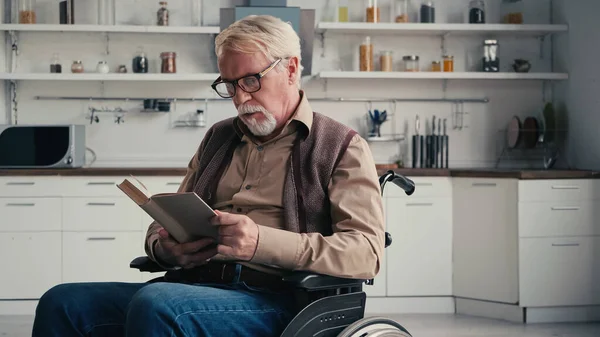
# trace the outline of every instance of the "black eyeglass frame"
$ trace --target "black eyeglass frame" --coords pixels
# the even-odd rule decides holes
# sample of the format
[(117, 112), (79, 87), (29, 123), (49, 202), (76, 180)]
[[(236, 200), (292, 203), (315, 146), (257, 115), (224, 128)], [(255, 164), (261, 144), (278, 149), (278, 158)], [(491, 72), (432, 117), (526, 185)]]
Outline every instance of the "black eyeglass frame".
[[(222, 98), (231, 98), (235, 96), (237, 92), (238, 86), (242, 90), (248, 93), (253, 93), (258, 91), (262, 88), (260, 80), (262, 78), (278, 64), (284, 59), (280, 58), (273, 62), (266, 68), (262, 71), (258, 73), (250, 75), (247, 75), (237, 79), (229, 81), (222, 79), (220, 75), (211, 85), (212, 89)], [(238, 83), (240, 80), (251, 77), (256, 78), (258, 85), (258, 89), (252, 91), (248, 91), (244, 89)], [(218, 85), (222, 83), (228, 83), (232, 84), (233, 88), (233, 94), (229, 96), (224, 96), (219, 93), (216, 88), (217, 84)]]

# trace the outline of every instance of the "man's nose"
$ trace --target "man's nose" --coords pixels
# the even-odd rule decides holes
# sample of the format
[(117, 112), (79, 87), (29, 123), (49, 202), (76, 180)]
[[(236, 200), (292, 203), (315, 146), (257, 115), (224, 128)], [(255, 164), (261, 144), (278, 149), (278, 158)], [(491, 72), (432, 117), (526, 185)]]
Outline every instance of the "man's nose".
[(252, 97), (251, 95), (240, 88), (236, 88), (236, 92), (233, 98), (234, 103), (238, 106), (250, 100)]

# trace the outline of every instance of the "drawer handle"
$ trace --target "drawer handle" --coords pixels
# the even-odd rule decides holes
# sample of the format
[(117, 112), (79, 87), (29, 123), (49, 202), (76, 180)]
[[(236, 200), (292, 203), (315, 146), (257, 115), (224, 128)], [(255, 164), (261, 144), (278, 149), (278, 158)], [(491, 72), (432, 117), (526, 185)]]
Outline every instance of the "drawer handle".
[(552, 207), (550, 208), (554, 211), (575, 211), (580, 210), (580, 207), (576, 206), (573, 206), (569, 207)]
[(433, 203), (408, 203), (405, 205), (410, 207), (413, 206), (433, 206)]
[(35, 184), (34, 182), (7, 182), (6, 185), (17, 186), (31, 186)]
[(116, 237), (91, 237), (87, 238), (87, 241), (112, 241), (116, 240)]
[(472, 183), (472, 186), (475, 187), (494, 187), (498, 185), (495, 183)]
[(179, 186), (180, 184), (181, 183), (173, 182), (169, 182), (165, 184), (168, 186)]
[(552, 186), (552, 189), (563, 190), (575, 190), (579, 189), (579, 186)]
[(116, 183), (112, 182), (88, 182), (87, 185), (116, 185)]
[(581, 245), (578, 243), (573, 243), (557, 244), (553, 243), (552, 246), (555, 247), (577, 247)]
[(115, 203), (106, 203), (94, 202), (90, 202), (86, 204), (89, 206), (114, 206), (117, 204)]
[(35, 203), (7, 203), (6, 206), (9, 207), (31, 207), (35, 206)]

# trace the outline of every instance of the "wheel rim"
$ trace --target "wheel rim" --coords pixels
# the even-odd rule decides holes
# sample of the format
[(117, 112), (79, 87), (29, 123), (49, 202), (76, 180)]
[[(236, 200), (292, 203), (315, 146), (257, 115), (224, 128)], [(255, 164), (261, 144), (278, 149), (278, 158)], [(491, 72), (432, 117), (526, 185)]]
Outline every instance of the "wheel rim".
[(398, 323), (390, 319), (381, 317), (372, 317), (368, 318), (365, 318), (355, 322), (342, 331), (338, 337), (412, 337), (405, 328)]

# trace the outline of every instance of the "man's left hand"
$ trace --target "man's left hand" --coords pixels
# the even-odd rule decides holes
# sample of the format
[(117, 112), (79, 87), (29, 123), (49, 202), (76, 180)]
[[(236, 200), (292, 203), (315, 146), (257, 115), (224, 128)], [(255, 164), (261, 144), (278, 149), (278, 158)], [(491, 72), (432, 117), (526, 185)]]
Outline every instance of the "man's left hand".
[(251, 260), (255, 253), (258, 243), (258, 238), (259, 232), (258, 225), (246, 215), (234, 214), (214, 210), (217, 215), (212, 220), (214, 225), (219, 225), (219, 243), (217, 247), (218, 253), (226, 256), (245, 261)]

